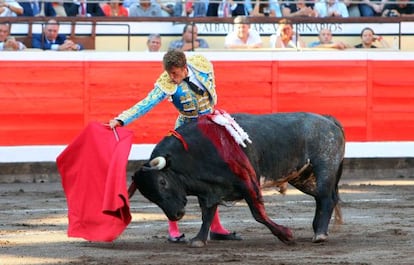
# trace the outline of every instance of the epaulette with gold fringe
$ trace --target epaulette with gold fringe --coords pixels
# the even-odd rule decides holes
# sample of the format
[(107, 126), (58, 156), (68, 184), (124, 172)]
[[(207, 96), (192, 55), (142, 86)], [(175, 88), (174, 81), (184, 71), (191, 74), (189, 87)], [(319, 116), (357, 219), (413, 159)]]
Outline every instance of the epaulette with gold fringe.
[(189, 64), (190, 64), (197, 70), (205, 73), (209, 73), (212, 72), (212, 64), (202, 55), (197, 54), (192, 56), (187, 59)]
[(157, 86), (165, 93), (169, 95), (175, 94), (177, 87), (175, 83), (173, 83), (168, 74), (165, 70), (156, 81), (156, 86)]

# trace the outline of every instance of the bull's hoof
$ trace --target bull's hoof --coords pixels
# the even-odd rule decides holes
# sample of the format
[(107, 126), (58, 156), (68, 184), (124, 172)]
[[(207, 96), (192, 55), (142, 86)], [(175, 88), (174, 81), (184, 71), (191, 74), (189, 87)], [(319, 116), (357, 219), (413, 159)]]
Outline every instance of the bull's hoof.
[(201, 248), (206, 246), (207, 244), (207, 242), (199, 240), (191, 240), (190, 243), (190, 247), (195, 248)]
[(211, 232), (210, 233), (210, 240), (234, 240), (238, 241), (242, 240), (241, 236), (234, 232), (227, 234), (222, 234)]
[(185, 236), (184, 234), (179, 235), (181, 236), (175, 237), (174, 237), (170, 235), (168, 237), (168, 242), (175, 243), (187, 243), (187, 239), (186, 241)]
[(312, 237), (312, 241), (313, 243), (317, 243), (326, 242), (328, 239), (328, 235), (326, 234), (317, 234), (319, 235), (314, 235), (313, 239)]
[(282, 241), (284, 244), (289, 245), (295, 245), (296, 243), (292, 232), (289, 228), (281, 226), (281, 233), (276, 236), (280, 239), (278, 240)]
[(279, 240), (283, 242), (285, 244), (289, 246), (293, 246), (296, 245), (296, 242), (294, 238), (284, 239), (282, 240), (280, 237)]

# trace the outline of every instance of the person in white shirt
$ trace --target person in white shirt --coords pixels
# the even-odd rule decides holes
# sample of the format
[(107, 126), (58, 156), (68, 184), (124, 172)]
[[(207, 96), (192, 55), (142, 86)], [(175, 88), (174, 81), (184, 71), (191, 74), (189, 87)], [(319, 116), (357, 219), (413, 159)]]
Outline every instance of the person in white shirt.
[(24, 11), (23, 7), (17, 2), (13, 0), (0, 0), (0, 17), (15, 17), (19, 15), (23, 15)]
[(270, 38), (270, 48), (289, 48), (300, 49), (305, 47), (306, 45), (304, 41), (301, 38), (299, 34), (293, 30), (292, 23), (287, 19), (280, 19), (276, 34), (271, 35)]
[(343, 1), (335, 0), (319, 0), (321, 1), (315, 3), (314, 7), (314, 11), (316, 12), (317, 17), (349, 17), (349, 13), (347, 7)]
[(26, 49), (26, 47), (22, 42), (18, 41), (17, 41), (13, 38), (9, 36), (10, 32), (10, 24), (1, 22), (3, 23), (0, 23), (0, 51), (20, 51)]
[(262, 41), (259, 33), (256, 31), (250, 28), (250, 24), (249, 20), (247, 16), (237, 16), (234, 20), (234, 31), (228, 33), (225, 39), (225, 48), (233, 49), (246, 48), (262, 48)]

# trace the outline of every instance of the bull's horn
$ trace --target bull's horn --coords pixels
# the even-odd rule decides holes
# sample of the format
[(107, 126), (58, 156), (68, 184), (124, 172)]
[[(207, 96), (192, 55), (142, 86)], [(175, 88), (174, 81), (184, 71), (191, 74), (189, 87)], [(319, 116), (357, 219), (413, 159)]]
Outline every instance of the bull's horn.
[(159, 170), (163, 169), (166, 165), (166, 159), (164, 157), (160, 156), (159, 156), (157, 157), (156, 157), (149, 162), (149, 164), (153, 170)]

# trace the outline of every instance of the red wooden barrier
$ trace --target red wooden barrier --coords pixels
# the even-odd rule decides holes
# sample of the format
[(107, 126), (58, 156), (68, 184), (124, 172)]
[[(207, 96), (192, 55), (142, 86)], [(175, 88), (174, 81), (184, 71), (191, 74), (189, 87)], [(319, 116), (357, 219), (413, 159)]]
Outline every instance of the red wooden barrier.
[[(334, 115), (345, 127), (347, 141), (414, 141), (414, 72), (413, 55), (409, 53), (392, 58), (395, 53), (381, 54), (377, 60), (373, 54), (347, 52), (350, 59), (332, 58), (332, 52), (290, 53), (280, 60), (280, 53), (267, 52), (258, 56), (253, 53), (234, 53), (222, 55), (218, 53), (205, 53), (214, 63), (219, 98), (217, 107), (232, 112), (267, 113), (271, 112), (308, 111)], [(27, 59), (25, 53), (13, 53), (13, 57), (0, 57), (0, 122), (0, 146), (37, 145), (51, 145), (68, 144), (90, 120), (105, 122), (145, 96), (162, 70), (161, 55), (154, 55), (152, 60), (142, 53), (106, 53), (95, 55), (65, 53), (59, 55), (46, 61), (44, 53), (36, 52)], [(163, 102), (144, 117), (129, 126), (136, 131), (134, 143), (156, 143), (175, 124), (176, 112), (170, 103)]]

